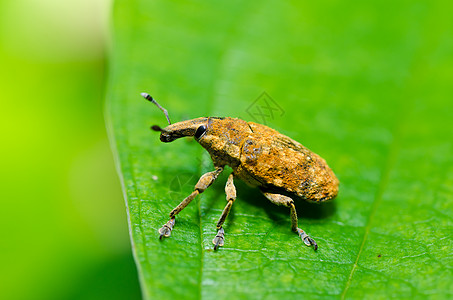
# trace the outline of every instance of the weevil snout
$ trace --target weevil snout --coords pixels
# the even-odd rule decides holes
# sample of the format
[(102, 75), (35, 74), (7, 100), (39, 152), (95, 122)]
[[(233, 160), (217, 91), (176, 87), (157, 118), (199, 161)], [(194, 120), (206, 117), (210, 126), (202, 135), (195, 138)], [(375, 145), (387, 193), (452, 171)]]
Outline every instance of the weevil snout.
[(152, 127), (151, 125), (151, 129), (155, 131), (161, 132), (160, 139), (163, 142), (170, 142), (176, 139), (178, 137), (173, 137), (171, 133), (157, 125), (153, 125)]
[(155, 125), (151, 127), (152, 130), (161, 132), (160, 139), (163, 142), (171, 142), (179, 138), (186, 137), (193, 137), (198, 138), (205, 133), (207, 126), (207, 118), (199, 118), (195, 119), (184, 121), (172, 124), (164, 128), (158, 127), (160, 126)]
[(171, 142), (177, 139), (177, 138), (167, 134), (163, 133), (161, 133), (160, 138), (161, 141), (166, 143)]
[(161, 141), (166, 143), (171, 142), (177, 139), (186, 136), (184, 135), (177, 131), (174, 131), (167, 129), (169, 127), (163, 129), (157, 125), (153, 125), (151, 128), (152, 130), (161, 132), (160, 137), (160, 139)]

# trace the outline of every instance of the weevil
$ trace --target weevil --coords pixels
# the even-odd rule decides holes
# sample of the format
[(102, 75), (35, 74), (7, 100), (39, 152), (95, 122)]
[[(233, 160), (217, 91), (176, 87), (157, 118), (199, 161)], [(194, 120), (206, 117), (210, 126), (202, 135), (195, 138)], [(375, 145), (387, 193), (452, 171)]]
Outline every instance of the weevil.
[(216, 225), (217, 233), (213, 240), (214, 250), (224, 245), (225, 235), (223, 225), (236, 199), (236, 189), (234, 183), (236, 177), (252, 187), (258, 187), (265, 197), (274, 204), (284, 206), (290, 209), (291, 229), (299, 235), (305, 245), (312, 246), (317, 251), (318, 245), (308, 234), (298, 227), (298, 221), (294, 199), (300, 198), (310, 202), (320, 203), (335, 198), (338, 192), (339, 181), (324, 159), (311, 151), (298, 142), (264, 125), (228, 117), (203, 117), (179, 122), (172, 124), (167, 111), (161, 106), (149, 94), (141, 93), (143, 97), (158, 106), (164, 113), (169, 124), (165, 129), (155, 125), (151, 127), (154, 131), (160, 131), (160, 141), (167, 143), (183, 137), (193, 137), (209, 153), (216, 170), (203, 174), (195, 186), (194, 191), (169, 213), (170, 220), (159, 229), (160, 239), (170, 236), (175, 224), (175, 216), (179, 213), (198, 195), (206, 190), (217, 178), (227, 164), (233, 171), (229, 176), (226, 183), (225, 190), (227, 203)]

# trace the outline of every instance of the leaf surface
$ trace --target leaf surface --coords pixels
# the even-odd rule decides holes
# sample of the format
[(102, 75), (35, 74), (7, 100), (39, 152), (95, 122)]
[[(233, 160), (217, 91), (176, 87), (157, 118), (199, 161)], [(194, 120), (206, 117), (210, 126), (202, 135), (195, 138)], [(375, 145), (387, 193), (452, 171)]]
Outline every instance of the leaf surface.
[[(448, 298), (453, 294), (452, 264), (453, 142), (451, 123), (453, 116), (450, 87), (453, 76), (451, 17), (442, 8), (442, 2), (358, 2), (348, 8), (341, 2), (213, 2), (133, 1), (117, 0), (114, 11), (114, 40), (111, 58), (107, 114), (113, 144), (117, 155), (127, 203), (132, 243), (145, 299), (180, 297), (187, 299), (299, 299), (305, 296), (312, 298), (362, 298), (368, 295), (405, 298), (424, 297)], [(224, 186), (229, 170), (177, 216), (171, 238), (159, 242), (157, 230), (168, 220), (168, 213), (190, 192), (201, 174), (213, 169), (208, 156), (194, 140), (183, 139), (167, 144), (160, 143), (157, 133), (149, 131), (150, 124), (164, 126), (166, 120), (161, 111), (140, 97), (140, 92), (149, 92), (167, 109), (173, 122), (204, 116), (230, 116), (266, 124), (300, 142), (326, 159), (340, 180), (340, 195), (332, 202), (320, 206), (297, 202), (300, 225), (320, 244), (318, 252), (306, 247), (290, 229), (289, 211), (268, 202), (259, 192), (237, 181), (238, 197), (225, 224), (225, 246), (215, 253), (211, 242), (216, 233), (215, 225), (225, 205)]]

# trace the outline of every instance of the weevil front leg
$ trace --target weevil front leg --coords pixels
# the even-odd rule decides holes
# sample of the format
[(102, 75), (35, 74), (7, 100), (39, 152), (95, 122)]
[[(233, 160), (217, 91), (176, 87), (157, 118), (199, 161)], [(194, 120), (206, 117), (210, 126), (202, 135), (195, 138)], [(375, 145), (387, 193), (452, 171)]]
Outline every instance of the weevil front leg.
[(180, 212), (199, 194), (205, 191), (217, 178), (219, 174), (223, 171), (224, 167), (218, 166), (215, 171), (208, 172), (201, 176), (199, 180), (195, 186), (194, 191), (188, 196), (176, 207), (170, 212), (170, 220), (159, 229), (160, 239), (163, 237), (169, 237), (173, 228), (175, 224), (175, 216)]
[(214, 248), (214, 250), (217, 250), (219, 246), (223, 246), (224, 244), (224, 230), (222, 226), (226, 219), (236, 198), (236, 189), (234, 185), (234, 176), (232, 172), (229, 176), (225, 187), (226, 199), (228, 202), (223, 211), (216, 226), (218, 231), (216, 236), (213, 240)]
[(298, 228), (298, 220), (296, 210), (293, 199), (289, 197), (284, 195), (271, 193), (263, 191), (264, 196), (270, 200), (273, 203), (277, 205), (282, 205), (290, 208), (291, 221), (292, 225), (292, 231), (296, 232), (301, 238), (305, 245), (309, 246), (313, 245), (315, 251), (318, 247), (316, 242), (302, 230), (303, 229)]

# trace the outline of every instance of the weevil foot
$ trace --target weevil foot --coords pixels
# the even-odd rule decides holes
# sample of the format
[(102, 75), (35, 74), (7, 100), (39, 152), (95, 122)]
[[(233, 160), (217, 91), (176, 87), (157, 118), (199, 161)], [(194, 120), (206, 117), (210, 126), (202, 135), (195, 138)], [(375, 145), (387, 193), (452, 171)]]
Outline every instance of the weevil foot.
[(219, 249), (217, 248), (224, 245), (224, 231), (223, 227), (220, 227), (218, 230), (217, 234), (213, 240), (214, 241), (212, 241), (215, 246), (214, 245), (214, 250), (215, 250)]
[(299, 228), (297, 228), (297, 232), (306, 246), (311, 246), (313, 245), (315, 251), (317, 250), (318, 246), (316, 242), (301, 229)]
[(171, 232), (175, 224), (175, 218), (173, 217), (165, 224), (160, 228), (158, 232), (160, 233), (159, 239), (161, 239), (164, 237), (169, 237), (171, 234)]

